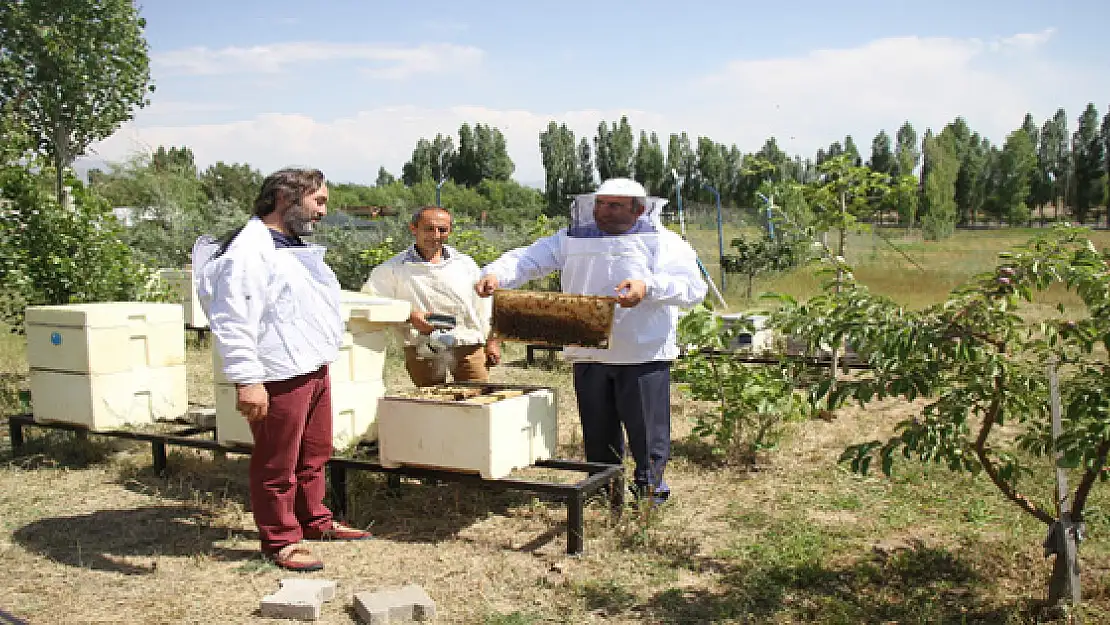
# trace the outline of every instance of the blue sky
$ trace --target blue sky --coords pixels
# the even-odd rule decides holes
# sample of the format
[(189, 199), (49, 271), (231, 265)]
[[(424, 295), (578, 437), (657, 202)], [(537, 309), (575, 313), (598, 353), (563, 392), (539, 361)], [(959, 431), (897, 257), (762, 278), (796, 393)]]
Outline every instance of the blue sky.
[(682, 130), (754, 152), (772, 134), (788, 152), (808, 155), (849, 133), (866, 153), (877, 130), (892, 132), (907, 118), (921, 132), (963, 114), (972, 127), (998, 143), (1031, 111), (1040, 123), (1062, 105), (1072, 122), (1090, 100), (1104, 115), (1110, 102), (1110, 59), (1103, 44), (1109, 14), (1102, 0), (1058, 2), (1023, 0), (783, 2), (477, 2), (401, 2), (246, 0), (151, 0), (143, 5), (156, 88), (151, 104), (111, 138), (94, 146), (83, 166), (120, 160), (161, 145), (189, 145), (202, 167), (218, 160), (249, 163), (265, 172), (290, 164), (320, 166), (332, 180), (371, 183), (380, 165), (397, 174), (418, 138), (456, 132), (462, 121), (490, 123), (505, 132), (519, 182), (543, 184), (537, 136), (550, 120), (567, 123), (579, 136), (594, 136), (598, 122), (628, 114), (632, 126), (665, 135)]

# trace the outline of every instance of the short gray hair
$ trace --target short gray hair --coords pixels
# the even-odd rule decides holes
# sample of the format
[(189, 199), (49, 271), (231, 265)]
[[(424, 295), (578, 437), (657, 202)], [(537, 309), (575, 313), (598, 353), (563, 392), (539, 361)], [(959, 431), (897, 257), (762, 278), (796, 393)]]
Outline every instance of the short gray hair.
[(453, 216), (447, 208), (431, 205), (419, 207), (413, 214), (410, 222), (412, 226), (417, 226), (425, 213), (429, 211), (441, 211), (447, 214), (451, 219), (453, 224)]

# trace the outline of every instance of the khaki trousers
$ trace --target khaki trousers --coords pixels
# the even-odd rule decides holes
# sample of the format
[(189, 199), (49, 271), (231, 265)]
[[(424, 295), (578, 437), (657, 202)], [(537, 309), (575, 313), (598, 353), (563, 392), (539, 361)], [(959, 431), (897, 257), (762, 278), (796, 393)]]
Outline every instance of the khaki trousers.
[(405, 346), (405, 366), (415, 386), (423, 387), (446, 383), (448, 371), (455, 382), (486, 382), (489, 378), (484, 345), (472, 345), (452, 348), (453, 358), (447, 360), (438, 358), (418, 359), (415, 346)]

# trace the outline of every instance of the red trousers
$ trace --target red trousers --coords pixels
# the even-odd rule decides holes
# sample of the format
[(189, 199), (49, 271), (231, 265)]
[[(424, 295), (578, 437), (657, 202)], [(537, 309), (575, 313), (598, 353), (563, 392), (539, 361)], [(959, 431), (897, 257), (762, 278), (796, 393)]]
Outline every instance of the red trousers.
[(332, 453), (331, 385), (327, 365), (314, 372), (283, 381), (264, 383), (269, 395), (269, 408), (266, 417), (250, 424), (254, 440), (249, 469), (249, 482), (252, 510), (258, 528), (263, 552), (271, 553), (301, 540), (303, 528), (326, 529), (331, 527), (333, 513), (323, 504), (326, 488), (324, 468)]

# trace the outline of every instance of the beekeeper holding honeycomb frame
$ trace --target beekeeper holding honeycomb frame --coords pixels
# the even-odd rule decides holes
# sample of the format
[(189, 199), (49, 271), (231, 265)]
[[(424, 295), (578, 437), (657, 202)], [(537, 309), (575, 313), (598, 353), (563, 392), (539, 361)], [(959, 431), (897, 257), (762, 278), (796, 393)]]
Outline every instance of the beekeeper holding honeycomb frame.
[(663, 474), (670, 455), (670, 365), (679, 353), (676, 338), (679, 309), (694, 306), (704, 298), (709, 288), (702, 276), (693, 247), (661, 223), (661, 211), (667, 200), (648, 196), (643, 186), (633, 180), (620, 178), (604, 181), (595, 193), (576, 196), (571, 208), (571, 225), (528, 246), (511, 250), (484, 268), (475, 289), (484, 298), (500, 288), (512, 288), (560, 270), (563, 293), (618, 297), (618, 304), (607, 349), (567, 346), (563, 355), (573, 363), (573, 377), (587, 461), (617, 464), (623, 459), (625, 434), (635, 463), (634, 493), (661, 504), (671, 494)]

